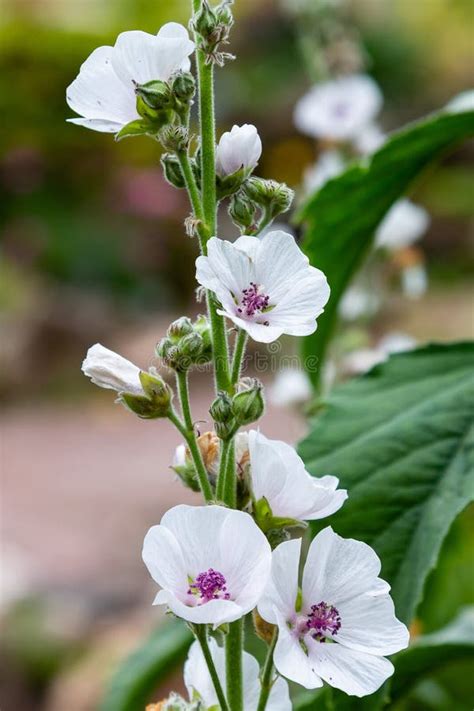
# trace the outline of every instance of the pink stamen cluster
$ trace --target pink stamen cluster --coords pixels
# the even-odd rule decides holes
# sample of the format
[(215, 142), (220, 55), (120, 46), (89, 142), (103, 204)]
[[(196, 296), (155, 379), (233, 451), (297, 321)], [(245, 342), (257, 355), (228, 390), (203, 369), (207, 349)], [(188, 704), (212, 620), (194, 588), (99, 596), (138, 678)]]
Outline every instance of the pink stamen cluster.
[(201, 597), (202, 604), (215, 599), (230, 599), (230, 595), (227, 591), (225, 578), (221, 573), (211, 568), (205, 572), (200, 573), (189, 585), (188, 594), (197, 595)]
[(312, 631), (311, 635), (316, 641), (323, 642), (327, 641), (325, 633), (329, 632), (332, 635), (336, 635), (341, 627), (341, 618), (337, 609), (333, 606), (322, 601), (311, 607), (311, 611), (308, 615), (306, 623), (307, 629)]
[(237, 310), (240, 314), (245, 313), (246, 316), (250, 317), (254, 316), (256, 312), (261, 312), (269, 306), (269, 296), (261, 293), (261, 287), (251, 281), (249, 288), (242, 290), (242, 297), (240, 302), (240, 306)]

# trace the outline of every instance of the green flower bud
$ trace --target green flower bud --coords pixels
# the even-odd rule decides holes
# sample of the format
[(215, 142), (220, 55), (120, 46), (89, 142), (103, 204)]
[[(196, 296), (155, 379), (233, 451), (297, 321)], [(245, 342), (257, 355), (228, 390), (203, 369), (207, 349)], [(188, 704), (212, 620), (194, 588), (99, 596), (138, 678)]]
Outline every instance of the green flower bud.
[(246, 230), (254, 226), (256, 213), (257, 209), (255, 203), (252, 202), (244, 192), (240, 191), (231, 198), (228, 210), (230, 216), (232, 220), (236, 225), (244, 230)]
[(188, 147), (189, 139), (188, 131), (184, 126), (172, 125), (166, 125), (160, 132), (158, 137), (165, 150), (175, 153), (186, 151)]
[(184, 367), (188, 363), (190, 365), (198, 362), (203, 349), (203, 338), (196, 332), (192, 332), (179, 341), (179, 348)]
[(225, 0), (215, 9), (215, 13), (219, 24), (223, 25), (230, 29), (234, 25), (234, 20), (232, 12), (230, 7), (233, 1), (234, 0)]
[(156, 109), (152, 108), (144, 101), (142, 97), (137, 96), (136, 108), (138, 113), (141, 117), (149, 122), (151, 129), (149, 133), (157, 134), (163, 127), (170, 123), (173, 115), (171, 110), (165, 109)]
[(192, 74), (188, 72), (179, 72), (173, 79), (171, 89), (173, 96), (179, 101), (186, 103), (190, 102), (194, 97), (196, 90), (196, 85), (195, 80)]
[(171, 389), (156, 371), (145, 372), (141, 371), (139, 376), (145, 395), (137, 395), (124, 392), (120, 394), (120, 400), (133, 412), (143, 419), (154, 419), (167, 417), (170, 411), (170, 408), (173, 397), (173, 393)]
[(194, 323), (194, 330), (201, 336), (203, 343), (202, 352), (200, 356), (200, 362), (203, 363), (209, 362), (212, 358), (212, 341), (210, 324), (207, 317), (200, 314)]
[(214, 32), (218, 24), (218, 21), (216, 15), (210, 7), (207, 0), (203, 0), (201, 7), (197, 14), (193, 17), (192, 23), (195, 31), (203, 40), (207, 40)]
[(168, 84), (159, 80), (154, 80), (143, 84), (135, 84), (135, 94), (143, 100), (147, 107), (156, 110), (161, 110), (171, 108), (171, 92)]
[(220, 201), (221, 200), (235, 194), (242, 186), (249, 171), (244, 169), (241, 169), (231, 174), (224, 176), (216, 175), (217, 196)]
[(241, 391), (236, 394), (232, 401), (232, 409), (239, 426), (244, 426), (256, 421), (263, 415), (264, 409), (264, 402), (262, 392), (262, 385), (258, 380), (244, 379), (241, 383)]
[(164, 153), (161, 158), (161, 162), (165, 178), (173, 187), (180, 189), (185, 188), (185, 182), (179, 161), (175, 155), (171, 153)]
[(167, 336), (174, 342), (175, 342), (193, 332), (193, 325), (191, 321), (188, 317), (181, 317), (173, 322), (169, 327), (167, 331)]
[(232, 400), (226, 392), (220, 392), (212, 404), (209, 411), (214, 421), (215, 430), (217, 435), (220, 439), (228, 439), (233, 436), (237, 428), (237, 423), (233, 414)]
[(266, 180), (253, 176), (246, 181), (243, 187), (243, 190), (250, 200), (269, 210), (272, 218), (288, 210), (291, 205), (294, 195), (294, 191), (289, 188), (286, 184), (271, 180)]

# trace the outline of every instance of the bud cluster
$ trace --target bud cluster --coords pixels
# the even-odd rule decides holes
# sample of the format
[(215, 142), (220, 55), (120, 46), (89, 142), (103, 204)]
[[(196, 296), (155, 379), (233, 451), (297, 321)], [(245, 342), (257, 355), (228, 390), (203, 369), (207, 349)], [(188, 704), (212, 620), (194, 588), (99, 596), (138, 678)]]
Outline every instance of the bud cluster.
[(254, 231), (257, 210), (262, 211), (269, 223), (273, 221), (277, 216), (287, 211), (291, 206), (295, 192), (284, 183), (252, 176), (244, 182), (239, 192), (232, 197), (229, 207), (229, 215), (236, 225), (248, 233)]
[(265, 405), (262, 392), (263, 386), (257, 379), (245, 378), (239, 382), (238, 391), (233, 397), (225, 392), (220, 392), (212, 404), (209, 411), (214, 421), (215, 430), (219, 438), (224, 440), (231, 439), (240, 427), (248, 425), (257, 420), (263, 415)]
[(193, 18), (191, 23), (194, 30), (199, 48), (205, 53), (207, 64), (214, 63), (220, 66), (224, 65), (226, 59), (234, 59), (233, 55), (220, 51), (220, 44), (228, 44), (229, 40), (230, 31), (234, 23), (232, 12), (230, 6), (234, 0), (223, 0), (216, 8), (211, 8), (207, 0), (204, 0), (200, 9)]
[(161, 340), (156, 349), (156, 354), (168, 367), (177, 372), (185, 372), (195, 365), (203, 365), (209, 363), (212, 357), (212, 345), (210, 328), (207, 317), (201, 315), (193, 322), (188, 317), (182, 317), (175, 321), (169, 326), (166, 337)]

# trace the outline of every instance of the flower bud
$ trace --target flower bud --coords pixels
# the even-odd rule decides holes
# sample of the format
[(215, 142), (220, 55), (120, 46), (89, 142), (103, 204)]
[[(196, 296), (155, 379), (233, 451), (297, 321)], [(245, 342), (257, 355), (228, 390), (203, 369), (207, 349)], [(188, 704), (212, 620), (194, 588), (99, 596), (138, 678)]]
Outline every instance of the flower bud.
[(200, 488), (196, 470), (191, 456), (185, 445), (181, 444), (176, 449), (171, 467), (181, 480), (184, 485), (193, 491), (198, 492)]
[(263, 415), (264, 409), (264, 402), (262, 392), (262, 385), (257, 379), (243, 379), (241, 382), (241, 391), (236, 394), (232, 401), (232, 409), (239, 426), (244, 426), (256, 421)]
[(253, 623), (255, 632), (259, 638), (268, 644), (272, 642), (274, 633), (276, 629), (276, 626), (272, 624), (265, 621), (259, 614), (256, 608), (252, 612)]
[(193, 332), (193, 325), (191, 321), (188, 317), (181, 317), (174, 321), (169, 327), (167, 331), (167, 336), (174, 342), (175, 342)]
[(255, 222), (256, 210), (256, 205), (250, 200), (246, 194), (242, 192), (238, 192), (232, 196), (229, 206), (228, 211), (231, 218), (234, 223), (245, 231), (253, 227)]
[(166, 125), (159, 133), (158, 137), (160, 142), (165, 149), (167, 151), (175, 153), (186, 151), (189, 143), (189, 135), (186, 127), (178, 125)]
[(150, 108), (154, 110), (161, 110), (170, 108), (171, 104), (171, 94), (169, 85), (162, 81), (158, 80), (154, 80), (143, 84), (135, 84), (135, 94)]
[(204, 364), (212, 359), (212, 342), (210, 325), (207, 317), (200, 314), (194, 323), (194, 330), (202, 337), (203, 347), (200, 356), (200, 363)]
[(294, 195), (294, 191), (289, 188), (286, 184), (271, 180), (266, 180), (256, 177), (251, 177), (244, 184), (243, 189), (246, 195), (253, 201), (259, 205), (268, 209), (272, 218), (288, 210), (291, 205)]
[(232, 400), (228, 394), (224, 392), (220, 392), (212, 404), (209, 411), (214, 421), (214, 424), (217, 436), (221, 439), (228, 439), (236, 432), (237, 424), (233, 414)]
[(161, 158), (161, 162), (165, 178), (173, 187), (180, 189), (185, 188), (185, 182), (179, 161), (173, 153), (164, 153)]
[(194, 29), (198, 35), (200, 35), (201, 39), (206, 40), (213, 34), (216, 29), (218, 22), (216, 15), (210, 7), (207, 0), (203, 0), (201, 7), (197, 14), (194, 17), (192, 22)]
[(220, 24), (225, 26), (230, 29), (234, 25), (234, 20), (232, 12), (230, 7), (233, 1), (234, 0), (224, 0), (215, 10), (215, 12), (217, 19)]
[(196, 332), (192, 332), (180, 340), (179, 344), (179, 348), (184, 367), (187, 361), (190, 365), (198, 362), (203, 349), (203, 338)]
[(180, 101), (186, 103), (190, 102), (193, 98), (195, 94), (196, 88), (195, 80), (192, 74), (188, 72), (179, 72), (173, 79), (171, 89), (173, 96)]
[(143, 419), (156, 419), (168, 416), (173, 396), (172, 390), (156, 372), (148, 372), (140, 371), (140, 381), (145, 395), (141, 395), (124, 392), (120, 394), (119, 400), (125, 404), (129, 410), (136, 414)]

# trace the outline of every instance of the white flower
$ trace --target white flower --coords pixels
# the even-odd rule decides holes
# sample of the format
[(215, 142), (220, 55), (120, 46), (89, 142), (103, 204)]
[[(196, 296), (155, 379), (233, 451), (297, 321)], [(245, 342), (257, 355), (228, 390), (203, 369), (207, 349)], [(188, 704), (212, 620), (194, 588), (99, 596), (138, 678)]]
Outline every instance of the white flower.
[[(196, 640), (191, 647), (184, 668), (184, 681), (191, 701), (198, 694), (203, 704), (203, 711), (210, 709), (219, 708), (218, 699), (202, 652), (199, 644)], [(258, 663), (252, 655), (243, 651), (243, 708), (247, 711), (257, 711), (260, 692), (259, 667)], [(288, 711), (292, 710), (287, 682), (280, 677), (274, 682), (266, 707), (267, 711)], [(219, 647), (214, 639), (210, 638), (209, 643), (211, 653), (221, 685), (225, 690), (226, 686), (225, 652), (223, 648)]]
[(278, 372), (268, 391), (269, 400), (272, 404), (280, 407), (284, 407), (301, 404), (309, 400), (313, 394), (313, 390), (308, 376), (303, 370), (295, 368), (286, 368)]
[(173, 73), (179, 70), (189, 71), (190, 65), (189, 56), (194, 49), (194, 43), (190, 40), (188, 32), (181, 24), (169, 23), (162, 27), (156, 36), (142, 31), (128, 31), (119, 35), (114, 46), (103, 46), (95, 49), (82, 65), (78, 76), (67, 89), (66, 96), (69, 107), (84, 118), (73, 118), (68, 121), (97, 131), (116, 133), (126, 124), (140, 118), (136, 108), (136, 99), (134, 82), (141, 84), (154, 80), (168, 81)]
[(311, 193), (316, 191), (323, 187), (328, 181), (342, 173), (345, 167), (344, 160), (338, 151), (334, 150), (329, 150), (321, 153), (316, 164), (305, 171), (304, 180), (304, 184), (305, 192)]
[(118, 354), (106, 348), (100, 344), (94, 344), (88, 351), (85, 359), (82, 364), (82, 370), (86, 376), (90, 377), (93, 383), (103, 388), (115, 390), (119, 393), (123, 392), (138, 395), (145, 395), (139, 376), (141, 371), (138, 367)]
[(316, 85), (297, 103), (294, 115), (295, 124), (300, 131), (316, 138), (340, 141), (352, 140), (369, 124), (373, 121), (380, 110), (382, 105), (382, 96), (380, 90), (374, 80), (365, 75), (354, 75), (340, 78)]
[(459, 113), (471, 111), (474, 111), (474, 89), (469, 89), (471, 90), (466, 90), (457, 95), (447, 104), (446, 109), (450, 112), (455, 113)]
[(348, 354), (344, 360), (344, 369), (346, 373), (355, 375), (364, 373), (370, 370), (374, 367), (386, 361), (390, 355), (409, 351), (416, 347), (416, 340), (410, 335), (400, 332), (390, 332), (380, 339), (375, 348), (368, 348), (358, 349)]
[(269, 622), (278, 625), (279, 633), (274, 658), (276, 668), (284, 676), (309, 689), (322, 686), (323, 680), (348, 694), (360, 697), (374, 693), (393, 672), (393, 665), (385, 657), (406, 647), (409, 639), (407, 627), (396, 619), (389, 585), (378, 577), (381, 566), (379, 558), (367, 544), (351, 539), (342, 539), (329, 526), (318, 534), (309, 548), (302, 580), (301, 599), (298, 594), (298, 570), (301, 546), (300, 539), (282, 543), (273, 553), (272, 571), (268, 585), (258, 607), (260, 615)]
[(208, 244), (208, 257), (198, 257), (196, 277), (198, 282), (215, 293), (222, 306), (218, 313), (226, 316), (238, 326), (247, 331), (254, 340), (266, 343), (277, 340), (283, 333), (300, 336), (307, 335), (317, 330), (316, 318), (322, 313), (330, 292), (325, 275), (317, 269), (309, 265), (309, 260), (301, 251), (292, 235), (278, 231), (271, 231), (261, 238), (242, 235), (234, 244), (213, 237)]
[(271, 564), (271, 551), (268, 542), (249, 514), (214, 505), (194, 507), (185, 505), (179, 505), (169, 510), (163, 517), (159, 526), (152, 527), (144, 538), (143, 559), (152, 577), (162, 588), (154, 600), (154, 604), (166, 604), (173, 613), (192, 623), (209, 623), (216, 626), (239, 619), (255, 607), (267, 581)]
[(430, 220), (428, 213), (421, 207), (414, 204), (407, 199), (401, 199), (392, 206), (377, 229), (375, 241), (375, 247), (391, 250), (398, 250), (411, 245), (422, 237), (428, 228)]
[(172, 468), (178, 467), (182, 467), (186, 466), (187, 462), (187, 449), (185, 444), (181, 444), (176, 447), (173, 458), (172, 463)]
[(262, 151), (262, 143), (258, 133), (256, 127), (252, 125), (246, 124), (242, 126), (234, 125), (230, 132), (226, 132), (222, 135), (216, 150), (216, 172), (221, 177), (225, 177), (233, 174), (242, 169), (248, 174), (256, 167), (260, 158)]
[(353, 321), (363, 317), (371, 316), (377, 311), (379, 300), (376, 294), (358, 286), (352, 286), (346, 290), (339, 304), (338, 311), (339, 315), (346, 321)]
[(335, 476), (313, 477), (307, 472), (303, 462), (292, 446), (281, 441), (268, 439), (253, 429), (249, 434), (249, 444), (252, 488), (253, 496), (256, 502), (263, 498), (267, 500), (274, 516), (304, 521), (321, 519), (334, 513), (340, 509), (347, 497), (347, 490), (336, 490), (339, 482)]
[(425, 266), (421, 261), (410, 265), (403, 268), (401, 276), (403, 293), (409, 298), (413, 299), (417, 299), (421, 297), (426, 293), (428, 286), (428, 278)]
[(385, 135), (377, 124), (371, 123), (364, 127), (355, 138), (354, 143), (357, 151), (363, 155), (371, 154), (379, 149), (384, 143), (386, 139)]

